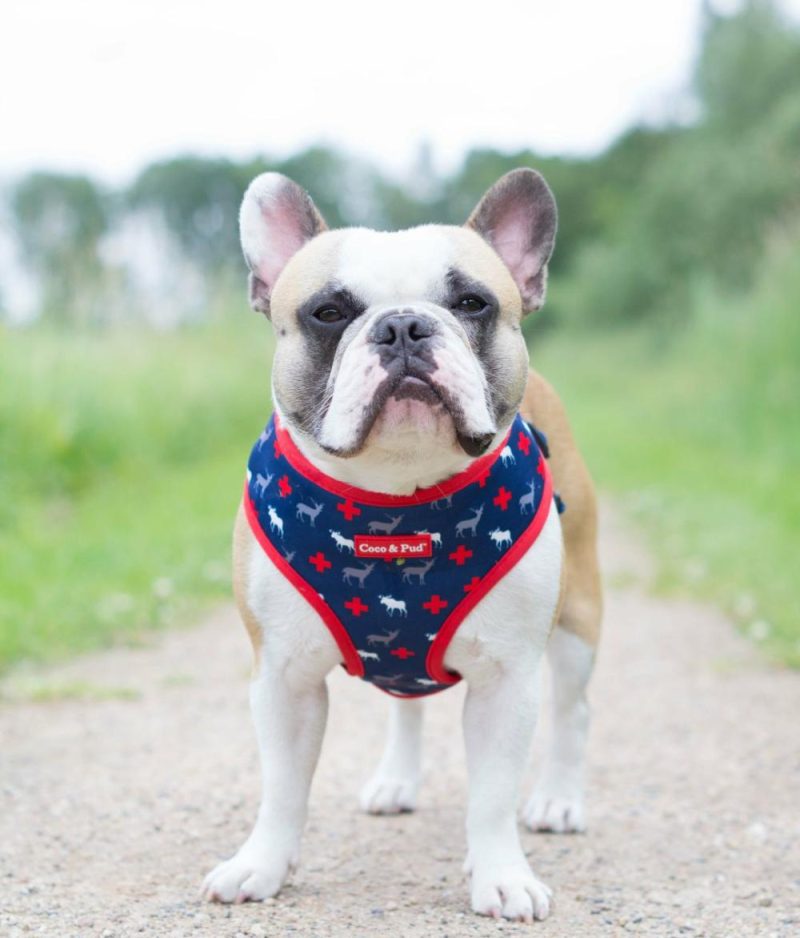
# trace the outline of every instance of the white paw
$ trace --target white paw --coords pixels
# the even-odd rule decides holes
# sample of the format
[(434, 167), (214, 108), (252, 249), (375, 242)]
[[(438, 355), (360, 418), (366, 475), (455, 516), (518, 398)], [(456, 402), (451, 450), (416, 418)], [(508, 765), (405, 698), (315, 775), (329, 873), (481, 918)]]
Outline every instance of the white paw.
[(399, 776), (390, 776), (377, 773), (361, 789), (359, 800), (362, 810), (371, 814), (394, 814), (413, 811), (416, 807), (419, 783), (417, 779)]
[(525, 858), (506, 864), (474, 864), (471, 873), (471, 908), (478, 914), (528, 923), (545, 919), (549, 916), (552, 893), (550, 889), (535, 877)]
[(556, 795), (544, 788), (537, 788), (533, 792), (522, 813), (524, 823), (531, 831), (544, 831), (556, 833), (582, 833), (587, 829), (582, 794), (572, 794)]
[(288, 857), (270, 856), (268, 851), (258, 851), (246, 844), (234, 857), (221, 863), (206, 876), (201, 889), (201, 896), (209, 901), (228, 903), (240, 903), (248, 901), (262, 901), (277, 894), (290, 872), (294, 867), (294, 862)]

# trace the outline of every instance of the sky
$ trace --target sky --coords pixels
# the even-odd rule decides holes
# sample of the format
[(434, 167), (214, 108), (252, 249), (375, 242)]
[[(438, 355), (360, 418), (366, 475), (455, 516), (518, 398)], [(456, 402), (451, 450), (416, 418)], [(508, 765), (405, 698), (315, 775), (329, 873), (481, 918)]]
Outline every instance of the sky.
[[(490, 0), (473, 4), (444, 0), (272, 2), (268, 0), (5, 0), (0, 46), (0, 178), (11, 178), (35, 168), (88, 172), (109, 183), (124, 183), (149, 161), (184, 152), (243, 157), (261, 153), (281, 156), (318, 141), (373, 159), (391, 173), (407, 169), (422, 141), (429, 142), (440, 169), (452, 168), (467, 148), (480, 145), (508, 149), (529, 147), (543, 153), (589, 154), (600, 150), (632, 122), (682, 116), (675, 103), (686, 88), (697, 45), (701, 0), (516, 0)], [(800, 0), (786, 0), (784, 4), (800, 17)], [(735, 7), (735, 0), (715, 0), (715, 9)]]

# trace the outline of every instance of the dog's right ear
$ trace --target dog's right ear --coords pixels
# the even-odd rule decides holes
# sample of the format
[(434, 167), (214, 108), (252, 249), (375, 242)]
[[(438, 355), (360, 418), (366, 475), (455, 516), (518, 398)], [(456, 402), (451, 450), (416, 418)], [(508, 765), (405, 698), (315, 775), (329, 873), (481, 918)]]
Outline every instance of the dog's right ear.
[(309, 240), (327, 228), (325, 222), (308, 194), (288, 177), (271, 172), (261, 174), (251, 182), (244, 196), (240, 211), (240, 237), (244, 256), (250, 271), (249, 282), (250, 303), (253, 308), (269, 316), (271, 294), (278, 276), (292, 256)]

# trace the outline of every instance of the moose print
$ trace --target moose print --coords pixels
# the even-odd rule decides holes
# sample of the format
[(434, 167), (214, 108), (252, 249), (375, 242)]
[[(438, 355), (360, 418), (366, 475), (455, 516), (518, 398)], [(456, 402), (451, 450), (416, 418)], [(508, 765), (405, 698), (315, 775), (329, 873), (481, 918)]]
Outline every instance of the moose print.
[(277, 513), (271, 504), (268, 508), (268, 513), (270, 528), (273, 531), (277, 531), (282, 539), (284, 535), (284, 525), (283, 520)]
[(380, 657), (377, 653), (369, 651), (359, 649), (358, 654), (362, 660), (370, 660), (379, 661)]
[(354, 567), (345, 567), (342, 572), (342, 576), (343, 582), (350, 584), (353, 579), (357, 580), (359, 588), (364, 589), (364, 581), (369, 575), (375, 567), (375, 562), (364, 565), (360, 568)]
[(438, 682), (434, 680), (426, 678), (416, 678), (416, 683), (425, 686), (436, 686)]
[(259, 495), (263, 495), (274, 478), (274, 474), (268, 474), (266, 477), (259, 472), (256, 476), (256, 485)]
[(344, 549), (347, 549), (353, 555), (355, 551), (355, 547), (354, 540), (344, 537), (339, 531), (330, 530), (330, 534), (336, 545), (338, 551), (340, 552)]
[(386, 522), (372, 520), (368, 525), (368, 530), (370, 534), (375, 534), (382, 533), (386, 535), (391, 535), (402, 520), (403, 515), (394, 517), (390, 516), (390, 521)]
[(497, 528), (488, 533), (490, 537), (499, 550), (501, 550), (506, 546), (511, 546), (512, 542), (512, 539), (510, 530), (504, 530), (502, 531)]
[(435, 560), (432, 558), (426, 562), (416, 566), (405, 566), (403, 570), (402, 579), (402, 583), (411, 583), (412, 579), (416, 577), (418, 585), (424, 585), (425, 581), (425, 576), (435, 563)]
[(506, 445), (502, 450), (500, 456), (503, 466), (515, 465), (516, 461), (514, 454), (510, 446)]
[(387, 646), (399, 636), (399, 629), (397, 629), (388, 633), (385, 629), (382, 634), (370, 634), (366, 636), (368, 645), (381, 644)]
[(431, 532), (426, 529), (418, 530), (414, 532), (417, 535), (429, 535), (431, 538), (431, 543), (434, 548), (442, 548), (442, 538), (440, 532)]
[(527, 514), (528, 508), (532, 514), (534, 510), (534, 506), (536, 482), (535, 480), (531, 480), (529, 484), (529, 491), (520, 497), (518, 501), (521, 514)]
[(425, 633), (425, 637), (429, 642), (433, 641), (438, 633), (434, 632), (435, 633)]
[(380, 603), (386, 608), (389, 615), (393, 616), (395, 612), (399, 612), (403, 616), (407, 616), (407, 607), (405, 601), (396, 599), (390, 596), (380, 595), (379, 598)]
[(484, 512), (484, 507), (482, 504), (478, 509), (472, 508), (473, 516), (472, 518), (459, 522), (456, 526), (456, 537), (464, 537), (466, 531), (470, 530), (473, 537), (477, 536), (477, 526)]
[(313, 527), (316, 519), (322, 510), (323, 506), (322, 503), (315, 502), (312, 498), (313, 508), (303, 503), (298, 503), (296, 513), (296, 518), (300, 520), (308, 518), (312, 527)]

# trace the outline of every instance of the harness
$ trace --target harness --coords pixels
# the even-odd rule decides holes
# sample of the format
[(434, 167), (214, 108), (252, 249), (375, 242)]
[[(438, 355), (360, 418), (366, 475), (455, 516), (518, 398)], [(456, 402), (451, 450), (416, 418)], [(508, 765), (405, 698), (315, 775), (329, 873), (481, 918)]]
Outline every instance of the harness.
[(554, 497), (544, 437), (517, 415), (502, 445), (441, 484), (402, 497), (363, 490), (328, 477), (305, 458), (273, 414), (250, 453), (244, 497), (245, 513), (254, 535), (275, 566), (320, 615), (338, 645), (347, 671), (398, 697), (422, 696), (440, 691), (460, 680), (460, 676), (443, 668), (444, 652), (463, 619), (527, 552), (542, 529)]

